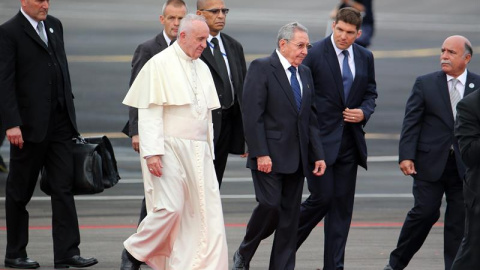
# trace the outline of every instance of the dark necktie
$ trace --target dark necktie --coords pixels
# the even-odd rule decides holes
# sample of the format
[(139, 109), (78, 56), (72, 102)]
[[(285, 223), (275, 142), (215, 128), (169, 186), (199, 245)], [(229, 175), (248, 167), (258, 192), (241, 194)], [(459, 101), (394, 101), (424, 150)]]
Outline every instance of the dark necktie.
[(212, 38), (211, 42), (214, 46), (214, 58), (217, 64), (218, 69), (221, 77), (223, 81), (224, 88), (223, 94), (221, 98), (222, 106), (224, 109), (228, 108), (232, 105), (233, 101), (232, 89), (231, 88), (230, 79), (228, 73), (228, 72), (224, 58), (221, 51), (220, 52), (220, 47), (217, 38)]
[(177, 39), (172, 39), (169, 44), (170, 47), (176, 40)]
[(291, 73), (291, 85), (295, 99), (298, 111), (299, 109), (300, 111), (301, 103), (301, 91), (299, 82), (296, 76), (297, 69), (295, 67), (291, 66), (288, 68)]
[(347, 50), (343, 50), (342, 53), (344, 54), (343, 67), (342, 79), (343, 81), (344, 91), (345, 101), (346, 101), (350, 92), (351, 87), (353, 83), (353, 75), (351, 71), (350, 67), (348, 63), (348, 59), (349, 53)]

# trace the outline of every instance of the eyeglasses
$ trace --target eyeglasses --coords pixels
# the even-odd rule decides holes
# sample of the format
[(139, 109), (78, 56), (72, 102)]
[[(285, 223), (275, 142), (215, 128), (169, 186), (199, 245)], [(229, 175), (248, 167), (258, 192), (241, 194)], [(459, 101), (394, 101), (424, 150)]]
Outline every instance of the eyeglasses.
[(214, 9), (200, 9), (200, 11), (207, 11), (213, 14), (217, 15), (221, 12), (220, 11), (225, 15), (227, 15), (229, 11), (229, 9), (228, 8), (224, 8), (220, 9), (216, 8)]
[(312, 45), (309, 43), (296, 43), (289, 41), (291, 40), (286, 40), (286, 41), (291, 43), (295, 45), (299, 50), (303, 50), (305, 48), (308, 50), (312, 48)]

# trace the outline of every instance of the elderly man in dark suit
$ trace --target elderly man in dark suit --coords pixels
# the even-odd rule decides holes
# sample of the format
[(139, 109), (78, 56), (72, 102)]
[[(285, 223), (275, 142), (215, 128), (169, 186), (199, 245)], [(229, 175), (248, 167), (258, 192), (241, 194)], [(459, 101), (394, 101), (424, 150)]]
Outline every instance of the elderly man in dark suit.
[(307, 29), (295, 21), (284, 26), (279, 30), (277, 50), (269, 57), (258, 59), (252, 62), (246, 77), (243, 96), (243, 114), (245, 134), (249, 149), (247, 166), (251, 169), (258, 206), (254, 210), (247, 227), (246, 234), (239, 248), (235, 253), (233, 270), (249, 269), (249, 263), (261, 241), (275, 232), (269, 267), (270, 270), (295, 270), (295, 256), (297, 237), (295, 233), (298, 225), (299, 210), (305, 174), (311, 173), (320, 177), (325, 171), (324, 152), (322, 147), (314, 103), (313, 81), (309, 69), (301, 64), (310, 46)]
[(478, 90), (460, 101), (457, 106), (457, 119), (455, 127), (455, 135), (458, 140), (461, 156), (466, 168), (466, 172), (463, 189), (466, 209), (465, 231), (463, 239), (451, 269), (454, 270), (477, 269), (480, 264), (480, 168), (480, 105), (480, 92)]
[[(132, 66), (130, 84), (131, 85), (140, 71), (147, 61), (151, 59), (153, 56), (162, 51), (172, 44), (176, 40), (181, 19), (187, 14), (187, 6), (183, 0), (167, 0), (162, 7), (162, 14), (159, 18), (160, 22), (164, 27), (163, 31), (153, 38), (140, 44), (135, 51), (132, 61)], [(138, 108), (129, 107), (129, 120), (123, 129), (123, 133), (131, 137), (132, 143), (132, 148), (139, 153), (138, 116)], [(145, 202), (145, 198), (143, 198), (139, 221), (139, 223), (144, 219), (147, 214)]]
[(86, 267), (98, 263), (95, 258), (81, 258), (79, 249), (80, 239), (77, 215), (72, 191), (73, 181), (73, 138), (78, 134), (69, 71), (64, 47), (62, 23), (57, 19), (48, 15), (49, 0), (21, 0), (21, 11), (0, 27), (0, 113), (10, 147), (10, 170), (6, 185), (6, 203), (7, 244), (5, 260), (5, 266), (15, 268), (38, 268), (40, 263), (28, 258), (26, 248), (28, 241), (28, 221), (29, 215), (26, 207), (32, 196), (40, 171), (44, 166), (49, 175), (48, 182), (51, 189), (52, 221), (52, 230), (55, 268), (78, 267)]
[(332, 35), (314, 44), (304, 62), (311, 70), (314, 82), (315, 94), (315, 104), (318, 110), (317, 116), (326, 157), (327, 169), (324, 176), (318, 177), (311, 175), (307, 176), (310, 195), (302, 204), (300, 218), (297, 247), (299, 247), (321, 220), (325, 217), (324, 270), (344, 269), (344, 260), (345, 248), (352, 217), (358, 164), (367, 169), (367, 149), (363, 129), (374, 112), (377, 95), (376, 87), (373, 55), (370, 51), (354, 43), (361, 34), (361, 15), (357, 10), (348, 7), (339, 10), (332, 26)]
[(446, 270), (450, 270), (463, 236), (465, 215), (464, 200), (462, 191), (465, 168), (462, 162), (457, 140), (454, 136), (454, 124), (456, 112), (456, 103), (462, 98), (473, 92), (474, 86), (480, 84), (480, 76), (469, 72), (466, 68), (472, 56), (472, 49), (470, 43), (464, 36), (450, 36), (442, 44), (440, 60), (442, 70), (418, 77), (408, 98), (399, 146), (399, 158), (401, 171), (405, 174), (413, 177), (413, 186), (414, 206), (408, 213), (400, 234), (396, 249), (391, 252), (389, 263), (384, 269), (389, 270), (398, 270), (406, 267), (414, 255), (422, 246), (430, 230), (440, 217), (440, 207), (445, 194), (447, 205), (445, 214), (444, 239), (444, 262)]
[(208, 42), (209, 47), (204, 50), (200, 59), (204, 61), (210, 69), (222, 107), (213, 112), (215, 155), (214, 165), (219, 185), (221, 186), (224, 173), (229, 153), (243, 155), (245, 151), (245, 144), (241, 110), (243, 85), (246, 72), (246, 64), (242, 45), (232, 37), (222, 32), (226, 22), (226, 17), (229, 10), (225, 5), (224, 0), (197, 0), (197, 14), (205, 17), (210, 31)]

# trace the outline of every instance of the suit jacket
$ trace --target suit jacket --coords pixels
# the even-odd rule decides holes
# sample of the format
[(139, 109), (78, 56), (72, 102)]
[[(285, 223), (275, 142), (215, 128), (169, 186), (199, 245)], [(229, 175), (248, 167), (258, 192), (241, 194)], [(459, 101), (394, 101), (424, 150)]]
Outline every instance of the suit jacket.
[(480, 214), (480, 204), (478, 203), (478, 199), (480, 199), (480, 162), (479, 164), (480, 156), (480, 91), (476, 91), (460, 101), (457, 106), (457, 121), (455, 127), (455, 135), (458, 141), (461, 157), (466, 167), (465, 183), (471, 191), (475, 193), (477, 198), (477, 205)]
[(453, 265), (451, 269), (476, 269), (480, 263), (480, 259), (478, 255), (480, 252), (480, 190), (480, 162), (479, 164), (480, 156), (480, 91), (476, 91), (460, 101), (457, 106), (457, 119), (455, 127), (455, 135), (458, 140), (461, 156), (463, 161), (466, 166), (466, 171), (464, 183), (464, 197), (467, 210), (466, 215), (466, 229), (462, 243)]
[[(230, 70), (231, 80), (233, 87), (235, 101), (233, 111), (233, 123), (234, 129), (230, 146), (229, 153), (236, 154), (243, 154), (245, 151), (245, 143), (241, 110), (243, 85), (246, 72), (246, 64), (242, 45), (237, 41), (226, 34), (222, 33), (220, 34), (227, 56)], [(211, 50), (207, 47), (203, 52), (200, 59), (204, 61), (210, 69), (219, 98), (223, 94), (224, 90), (223, 82), (219, 71)], [(222, 109), (218, 109), (212, 112), (214, 131), (214, 143), (216, 144), (221, 130), (222, 116)]]
[(0, 103), (2, 123), (5, 129), (20, 126), (24, 141), (39, 142), (45, 139), (51, 118), (51, 110), (55, 108), (57, 89), (57, 69), (62, 73), (65, 104), (73, 127), (77, 130), (74, 104), (68, 65), (64, 47), (62, 23), (54, 16), (48, 16), (44, 22), (45, 28), (49, 42), (51, 53), (36, 31), (20, 11), (16, 16), (0, 26)]
[(253, 170), (257, 170), (257, 156), (270, 156), (273, 165), (271, 172), (289, 174), (296, 172), (301, 163), (305, 175), (311, 169), (313, 162), (319, 160), (324, 160), (324, 153), (320, 137), (314, 102), (313, 80), (308, 67), (300, 65), (298, 69), (303, 87), (301, 106), (300, 111), (298, 111), (291, 86), (276, 51), (271, 56), (254, 60), (250, 65), (245, 81), (243, 93), (243, 115), (245, 135), (249, 150), (247, 166)]
[[(374, 66), (374, 59), (372, 53), (359, 45), (353, 44), (354, 57), (356, 74), (347, 100), (345, 101), (341, 71), (336, 53), (329, 36), (318, 42), (314, 43), (303, 63), (310, 68), (314, 79), (315, 97), (315, 103), (318, 110), (318, 120), (320, 127), (321, 137), (326, 156), (326, 160), (327, 166), (333, 164), (336, 160), (339, 152), (345, 125), (350, 125), (350, 129), (354, 138), (360, 158), (358, 164), (367, 169), (367, 149), (366, 145), (364, 127), (373, 113), (376, 106), (375, 101), (377, 97)], [(349, 124), (343, 122), (343, 111), (347, 108), (361, 108), (366, 119), (361, 123), (355, 124)]]
[[(437, 71), (417, 78), (407, 102), (399, 146), (399, 160), (413, 160), (417, 174), (413, 177), (418, 180), (429, 181), (437, 181), (441, 176), (445, 167), (452, 144), (455, 152), (458, 172), (462, 180), (465, 172), (464, 165), (461, 160), (457, 141), (454, 135), (454, 119), (450, 101), (448, 86), (446, 75), (443, 71)], [(474, 91), (468, 85), (480, 85), (480, 78), (478, 75), (468, 72), (464, 96), (469, 94)]]
[[(136, 48), (132, 61), (132, 66), (130, 83), (129, 85), (131, 86), (136, 77), (142, 68), (148, 60), (163, 50), (168, 47), (168, 46), (162, 32), (155, 37), (141, 44)], [(129, 120), (126, 124), (122, 131), (122, 132), (131, 137), (138, 135), (138, 108), (129, 107)]]

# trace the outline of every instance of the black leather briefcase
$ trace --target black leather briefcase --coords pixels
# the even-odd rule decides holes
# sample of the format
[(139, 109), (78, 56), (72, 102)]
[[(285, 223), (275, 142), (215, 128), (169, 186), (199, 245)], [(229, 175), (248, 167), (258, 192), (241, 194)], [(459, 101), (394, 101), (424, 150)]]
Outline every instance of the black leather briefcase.
[[(75, 139), (75, 146), (73, 147), (74, 163), (74, 182), (72, 191), (76, 195), (101, 193), (106, 188), (110, 188), (117, 184), (120, 178), (113, 149), (109, 139), (105, 136), (89, 137), (87, 138), (79, 137)], [(48, 178), (48, 172), (44, 167), (41, 174), (40, 187), (42, 191), (49, 195), (51, 194)]]

